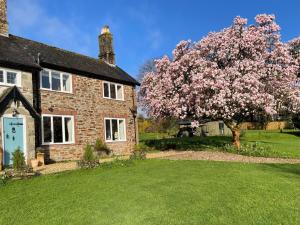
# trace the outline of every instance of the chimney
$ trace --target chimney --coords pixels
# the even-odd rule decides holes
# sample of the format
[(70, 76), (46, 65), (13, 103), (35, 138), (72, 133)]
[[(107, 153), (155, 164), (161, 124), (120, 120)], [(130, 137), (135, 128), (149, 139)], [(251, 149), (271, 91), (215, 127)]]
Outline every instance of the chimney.
[(8, 30), (7, 13), (7, 1), (5, 0), (0, 0), (0, 35), (8, 37)]
[(109, 25), (108, 27), (107, 25), (102, 28), (101, 33), (99, 36), (99, 47), (100, 51), (99, 55), (99, 59), (111, 64), (115, 65), (115, 56), (113, 48), (113, 37), (109, 29)]

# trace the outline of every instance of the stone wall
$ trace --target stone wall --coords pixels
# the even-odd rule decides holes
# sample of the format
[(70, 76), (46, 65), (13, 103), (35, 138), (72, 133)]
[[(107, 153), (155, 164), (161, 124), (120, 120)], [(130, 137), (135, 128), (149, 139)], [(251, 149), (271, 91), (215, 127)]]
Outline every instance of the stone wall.
[(259, 130), (263, 129), (268, 130), (274, 130), (287, 129), (291, 126), (290, 125), (288, 121), (270, 121), (272, 122), (268, 122), (264, 128), (263, 124), (255, 122), (243, 122), (241, 126), (241, 129), (246, 130)]
[(50, 159), (55, 161), (79, 159), (82, 155), (84, 146), (88, 143), (92, 144), (99, 138), (104, 141), (105, 140), (104, 121), (104, 117), (125, 118), (126, 122), (126, 141), (112, 142), (106, 144), (113, 150), (114, 154), (129, 154), (136, 142), (136, 123), (130, 109), (134, 107), (135, 103), (135, 91), (132, 86), (124, 85), (124, 101), (107, 99), (103, 99), (103, 81), (97, 79), (74, 75), (72, 76), (73, 94), (44, 90), (40, 90), (40, 97), (42, 114), (65, 115), (74, 115), (75, 139), (75, 144), (66, 144), (44, 145), (42, 147), (46, 154), (48, 160)]
[[(26, 147), (27, 151), (25, 155), (27, 156), (26, 159), (29, 164), (30, 160), (35, 158), (35, 122), (34, 120), (29, 113), (19, 101), (16, 106), (17, 106), (16, 110), (17, 108), (18, 113), (24, 117), (26, 121), (25, 123), (26, 125)], [(32, 74), (27, 72), (21, 72), (21, 87), (19, 87), (19, 88), (22, 93), (28, 100), (32, 105), (33, 103), (33, 97), (32, 78)], [(0, 116), (2, 119), (3, 115), (8, 114), (8, 115), (13, 113), (13, 110), (14, 104), (12, 101), (7, 107), (2, 116), (1, 114)], [(2, 147), (3, 142), (2, 137), (2, 120), (1, 118), (0, 120), (0, 142)], [(2, 94), (4, 90), (8, 88), (8, 86), (0, 86), (0, 95)]]
[(0, 0), (0, 35), (8, 36), (8, 30), (7, 13), (7, 4), (6, 0)]

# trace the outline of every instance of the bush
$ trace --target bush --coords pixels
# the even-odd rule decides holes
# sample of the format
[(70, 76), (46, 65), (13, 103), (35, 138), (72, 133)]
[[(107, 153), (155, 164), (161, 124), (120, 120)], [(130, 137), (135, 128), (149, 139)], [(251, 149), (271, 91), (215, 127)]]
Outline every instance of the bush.
[(2, 186), (6, 185), (6, 184), (10, 177), (9, 176), (6, 172), (6, 170), (0, 177), (0, 186)]
[(108, 148), (106, 144), (104, 143), (99, 139), (97, 139), (95, 143), (94, 148), (95, 151), (99, 157), (106, 157), (110, 155), (112, 151)]
[(20, 149), (21, 148), (17, 148), (12, 154), (13, 168), (16, 170), (21, 171), (19, 170), (24, 170), (26, 166), (24, 154), (23, 153)]
[(140, 145), (135, 145), (134, 150), (130, 156), (130, 159), (133, 160), (142, 160), (146, 159), (146, 154), (142, 146)]
[(280, 157), (279, 153), (278, 153), (273, 150), (272, 150), (270, 146), (261, 144), (261, 143), (256, 142), (254, 143), (250, 143), (242, 144), (240, 148), (241, 149), (238, 149), (234, 146), (231, 144), (226, 144), (223, 149), (224, 149), (224, 151), (237, 154), (249, 156), (264, 157), (268, 157), (276, 155), (279, 155)]
[(92, 146), (88, 144), (87, 144), (84, 149), (83, 159), (78, 162), (78, 166), (82, 168), (93, 168), (99, 166), (99, 157), (96, 155), (94, 150)]
[(154, 148), (154, 149), (163, 151), (174, 150), (182, 150), (180, 151), (192, 150), (199, 151), (207, 149), (212, 149), (219, 148), (224, 146), (224, 144), (230, 142), (231, 138), (232, 137), (226, 136), (221, 136), (213, 137), (215, 136), (207, 137), (198, 137), (194, 136), (196, 137), (173, 138), (154, 140), (156, 139), (146, 140), (145, 139), (144, 144), (148, 147)]
[(116, 157), (113, 161), (107, 162), (105, 162), (100, 165), (101, 168), (106, 168), (111, 169), (109, 168), (123, 167), (127, 167), (133, 165), (133, 161), (131, 160), (127, 160), (121, 159), (117, 157), (117, 159)]

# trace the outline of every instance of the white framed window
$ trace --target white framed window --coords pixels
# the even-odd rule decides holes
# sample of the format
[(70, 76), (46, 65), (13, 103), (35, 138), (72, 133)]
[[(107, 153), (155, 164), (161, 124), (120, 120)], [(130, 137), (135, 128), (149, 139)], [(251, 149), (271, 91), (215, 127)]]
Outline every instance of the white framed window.
[(55, 91), (70, 93), (72, 93), (72, 75), (67, 73), (56, 71), (55, 70), (43, 69), (40, 73), (40, 85), (41, 89)]
[(105, 137), (106, 142), (122, 141), (126, 141), (126, 123), (125, 119), (115, 118), (104, 118)]
[(21, 87), (21, 72), (19, 71), (3, 68), (0, 68), (0, 85), (15, 86)]
[(42, 115), (42, 122), (41, 120), (42, 128), (42, 143), (43, 145), (50, 144), (73, 144), (74, 142), (74, 116), (56, 115)]
[(103, 97), (108, 99), (123, 100), (124, 100), (124, 89), (123, 85), (115, 83), (105, 81), (104, 83), (103, 81)]

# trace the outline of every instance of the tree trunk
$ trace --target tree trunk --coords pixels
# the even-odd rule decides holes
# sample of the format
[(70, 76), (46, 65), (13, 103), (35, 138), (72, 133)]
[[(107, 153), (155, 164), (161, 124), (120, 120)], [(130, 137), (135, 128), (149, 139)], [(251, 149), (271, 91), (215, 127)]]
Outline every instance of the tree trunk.
[(240, 149), (240, 130), (239, 128), (235, 128), (231, 130), (232, 132), (232, 139), (233, 145), (239, 149)]
[(232, 133), (232, 144), (239, 149), (240, 149), (241, 144), (240, 143), (240, 136), (241, 124), (235, 121), (231, 121), (225, 120), (224, 122), (231, 131)]

